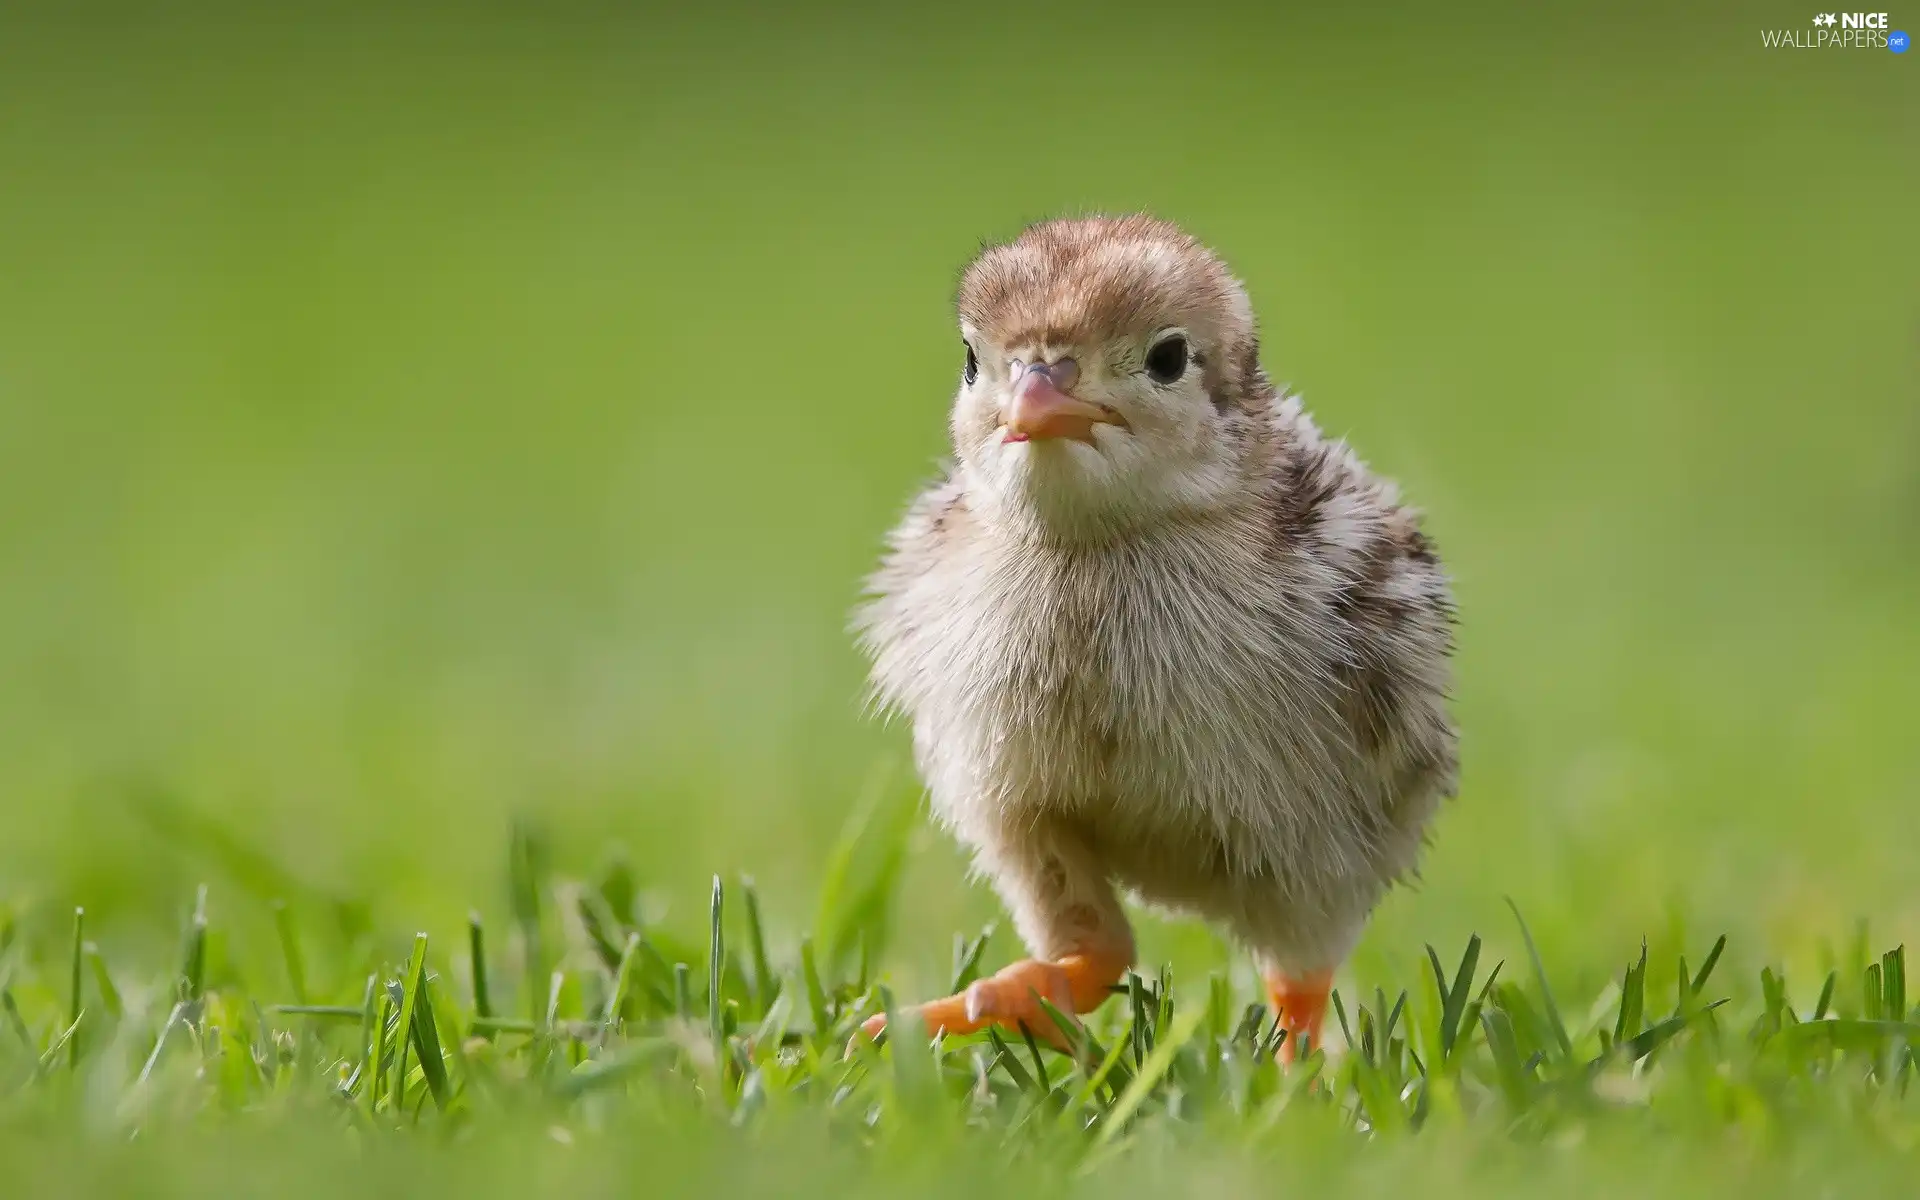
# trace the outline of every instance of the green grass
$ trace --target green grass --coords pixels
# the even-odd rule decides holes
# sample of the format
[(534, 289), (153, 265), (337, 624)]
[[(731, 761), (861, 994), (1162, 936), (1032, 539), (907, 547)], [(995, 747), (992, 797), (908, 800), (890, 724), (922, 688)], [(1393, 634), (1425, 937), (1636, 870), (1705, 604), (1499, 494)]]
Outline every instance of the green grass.
[[(704, 945), (648, 924), (636, 904), (631, 870), (617, 862), (589, 882), (522, 876), (517, 929), (495, 950), (477, 916), (463, 938), (381, 939), (310, 974), (311, 935), (291, 908), (276, 912), (280, 956), (219, 957), (219, 915), (199, 896), (174, 965), (154, 973), (116, 969), (89, 940), (76, 911), (67, 956), (20, 933), (32, 920), (0, 926), (0, 996), (11, 1028), (0, 1039), (0, 1142), (23, 1154), (51, 1121), (71, 1121), (108, 1150), (223, 1145), (298, 1147), (294, 1161), (333, 1171), (342, 1194), (359, 1194), (356, 1167), (413, 1145), (452, 1156), (438, 1186), (506, 1145), (552, 1180), (593, 1163), (611, 1179), (636, 1168), (664, 1187), (694, 1166), (711, 1182), (731, 1155), (787, 1154), (783, 1188), (899, 1187), (931, 1170), (957, 1191), (1003, 1179), (1032, 1187), (1143, 1195), (1233, 1174), (1308, 1183), (1337, 1158), (1350, 1183), (1373, 1175), (1410, 1186), (1470, 1146), (1476, 1191), (1500, 1191), (1501, 1171), (1523, 1168), (1527, 1189), (1570, 1170), (1601, 1194), (1619, 1182), (1605, 1156), (1622, 1145), (1693, 1147), (1680, 1161), (1788, 1195), (1807, 1185), (1797, 1166), (1843, 1146), (1849, 1172), (1910, 1172), (1920, 1149), (1919, 1021), (1911, 1020), (1903, 947), (1869, 959), (1857, 940), (1824, 978), (1790, 979), (1770, 967), (1741, 980), (1720, 969), (1726, 938), (1668, 962), (1640, 949), (1595, 996), (1553, 987), (1515, 910), (1519, 956), (1496, 959), (1478, 934), (1457, 955), (1426, 946), (1420, 966), (1386, 987), (1336, 989), (1327, 1042), (1283, 1068), (1273, 1054), (1284, 1034), (1229, 978), (1133, 973), (1086, 1022), (1048, 1011), (1067, 1050), (1046, 1049), (1032, 1031), (939, 1040), (887, 1035), (878, 1045), (851, 1037), (862, 1019), (897, 1002), (862, 955), (853, 974), (821, 969), (815, 947), (876, 939), (891, 899), (880, 880), (877, 902), (822, 921), (791, 956), (770, 954), (754, 885), (714, 878)], [(950, 989), (962, 988), (1002, 951), (991, 928), (954, 942)], [(537, 838), (524, 830), (513, 842), (516, 863), (539, 862)]]
[[(634, 1189), (709, 1193), (1335, 1190), (1434, 1194), (1849, 1192), (1914, 1166), (1898, 1053), (1848, 1021), (1887, 1020), (1885, 951), (1920, 937), (1920, 780), (1910, 747), (1920, 707), (1920, 385), (1914, 343), (1920, 56), (1762, 52), (1758, 29), (1807, 17), (1718, 6), (1476, 9), (1101, 5), (1039, 21), (1021, 5), (755, 12), (721, 0), (662, 14), (625, 6), (142, 10), (15, 3), (0, 14), (0, 904), (9, 912), (0, 1167), (19, 1191), (526, 1194)], [(1224, 985), (1230, 1032), (1256, 990), (1243, 957), (1207, 928), (1139, 915), (1144, 980), (1203, 1023), (1082, 1178), (1137, 1058), (1130, 994), (1091, 1025), (1116, 1062), (1099, 1089), (1052, 1056), (1045, 1107), (1016, 1095), (1025, 1046), (995, 1067), (985, 1114), (928, 1060), (866, 1063), (838, 1106), (832, 1057), (723, 1076), (709, 1065), (782, 1004), (795, 1034), (946, 988), (958, 929), (987, 970), (1017, 953), (999, 905), (919, 812), (902, 730), (866, 720), (846, 616), (885, 531), (941, 453), (956, 351), (949, 292), (971, 248), (1039, 216), (1088, 207), (1158, 209), (1215, 244), (1245, 279), (1262, 320), (1266, 365), (1423, 506), (1459, 589), (1463, 794), (1441, 814), (1420, 881), (1385, 901), (1339, 983), (1354, 1038), (1373, 1020), (1375, 1053), (1340, 1052), (1299, 1096), (1241, 1042), (1213, 1087), (1192, 1090)], [(1479, 983), (1504, 963), (1452, 1066), (1435, 1054), (1434, 945), (1450, 986), (1476, 933)], [(1691, 1021), (1642, 1065), (1582, 1066), (1677, 1013)], [(708, 887), (726, 881), (723, 986), (712, 988)], [(627, 1071), (569, 1099), (577, 1054)], [(1378, 1036), (1404, 990), (1396, 1025), (1435, 1082)], [(1820, 1032), (1752, 1037), (1788, 1008)], [(1696, 998), (1688, 987), (1723, 932), (1727, 944)]]

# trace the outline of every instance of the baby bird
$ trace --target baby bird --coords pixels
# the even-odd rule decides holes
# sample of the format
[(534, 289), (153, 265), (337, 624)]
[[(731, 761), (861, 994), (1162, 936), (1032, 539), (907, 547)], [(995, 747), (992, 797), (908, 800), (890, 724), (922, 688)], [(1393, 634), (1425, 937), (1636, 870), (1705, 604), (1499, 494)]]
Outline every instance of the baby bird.
[(1283, 1058), (1317, 1041), (1332, 979), (1386, 888), (1413, 870), (1430, 817), (1456, 784), (1456, 734), (1448, 709), (1453, 611), (1449, 583), (1414, 510), (1263, 373), (1248, 294), (1217, 257), (1171, 223), (1138, 215), (1048, 221), (980, 254), (964, 274), (957, 302), (965, 358), (949, 422), (956, 460), (899, 524), (856, 619), (880, 702), (907, 718), (934, 815), (962, 841), (1005, 902), (1032, 957), (916, 1010), (931, 1033), (968, 1033), (992, 1024), (1050, 1034), (1038, 997), (1076, 1015), (1095, 1009), (1134, 962), (1134, 939), (1119, 896), (1218, 923), (1251, 950), (1284, 1030)]

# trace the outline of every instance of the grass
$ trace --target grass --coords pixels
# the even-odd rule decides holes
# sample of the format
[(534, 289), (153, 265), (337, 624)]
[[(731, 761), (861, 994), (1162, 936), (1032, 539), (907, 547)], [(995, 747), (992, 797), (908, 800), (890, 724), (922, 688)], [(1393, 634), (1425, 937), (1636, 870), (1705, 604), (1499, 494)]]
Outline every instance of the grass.
[[(262, 1146), (295, 1134), (310, 1161), (365, 1164), (408, 1142), (481, 1157), (505, 1144), (530, 1157), (619, 1157), (634, 1144), (761, 1152), (809, 1138), (832, 1150), (819, 1174), (788, 1176), (788, 1187), (904, 1187), (915, 1163), (973, 1178), (983, 1164), (1024, 1184), (1128, 1195), (1148, 1181), (1205, 1178), (1224, 1167), (1254, 1172), (1276, 1148), (1332, 1145), (1360, 1171), (1442, 1170), (1443, 1159), (1395, 1158), (1411, 1148), (1481, 1147), (1483, 1188), (1501, 1157), (1538, 1155), (1526, 1179), (1573, 1165), (1590, 1183), (1606, 1179), (1605, 1152), (1623, 1141), (1693, 1147), (1718, 1175), (1792, 1180), (1797, 1150), (1844, 1143), (1852, 1170), (1909, 1172), (1920, 1149), (1920, 1021), (1909, 1004), (1903, 946), (1867, 958), (1860, 938), (1824, 978), (1790, 979), (1772, 967), (1739, 981), (1720, 970), (1727, 938), (1668, 962), (1640, 948), (1596, 996), (1550, 984), (1518, 909), (1512, 913), (1522, 957), (1494, 959), (1478, 934), (1456, 955), (1427, 946), (1421, 967), (1386, 987), (1336, 989), (1326, 1041), (1286, 1068), (1276, 1063), (1278, 1024), (1227, 975), (1180, 979), (1168, 968), (1130, 975), (1086, 1022), (1049, 1010), (1065, 1049), (1047, 1048), (1031, 1031), (926, 1041), (889, 1034), (878, 1045), (851, 1038), (861, 1020), (898, 1002), (863, 954), (853, 974), (824, 968), (816, 946), (866, 942), (891, 899), (881, 879), (879, 900), (812, 931), (789, 957), (772, 954), (754, 884), (713, 879), (706, 939), (686, 940), (643, 919), (630, 868), (617, 862), (588, 882), (527, 873), (543, 856), (528, 829), (514, 836), (516, 928), (496, 941), (476, 914), (461, 937), (374, 940), (401, 952), (338, 958), (314, 975), (299, 915), (285, 905), (271, 913), (279, 954), (214, 959), (220, 922), (201, 889), (174, 964), (146, 975), (115, 966), (88, 939), (81, 909), (63, 946), (29, 936), (31, 913), (0, 925), (0, 1145), (62, 1112), (111, 1147), (192, 1144), (212, 1129)], [(1004, 951), (991, 927), (954, 941), (950, 989), (961, 989)]]

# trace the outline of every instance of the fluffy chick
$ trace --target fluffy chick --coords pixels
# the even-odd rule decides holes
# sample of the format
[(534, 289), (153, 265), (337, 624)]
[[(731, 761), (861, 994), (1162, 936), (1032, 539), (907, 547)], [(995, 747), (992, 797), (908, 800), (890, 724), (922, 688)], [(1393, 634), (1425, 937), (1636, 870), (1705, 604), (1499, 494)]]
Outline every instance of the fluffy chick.
[(1077, 1014), (1095, 1009), (1134, 961), (1134, 941), (1119, 895), (1220, 924), (1252, 951), (1293, 1047), (1317, 1037), (1332, 977), (1387, 887), (1413, 870), (1429, 819), (1455, 786), (1457, 737), (1447, 706), (1453, 610), (1448, 581), (1414, 510), (1262, 372), (1252, 309), (1243, 286), (1208, 249), (1166, 221), (1132, 216), (1049, 221), (982, 253), (965, 272), (957, 303), (965, 357), (950, 423), (956, 460), (899, 524), (857, 619), (879, 700), (911, 721), (915, 754), (937, 818), (965, 843), (1010, 910), (1032, 957), (917, 1011), (932, 1032), (967, 1033), (993, 1023), (1048, 1033), (1037, 996)]

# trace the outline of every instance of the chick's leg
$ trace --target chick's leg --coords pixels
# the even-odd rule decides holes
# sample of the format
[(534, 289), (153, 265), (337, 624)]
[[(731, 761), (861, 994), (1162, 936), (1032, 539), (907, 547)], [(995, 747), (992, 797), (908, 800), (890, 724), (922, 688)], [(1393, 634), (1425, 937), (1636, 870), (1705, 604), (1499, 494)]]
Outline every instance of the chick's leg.
[[(983, 847), (978, 860), (1012, 911), (1018, 930), (1033, 955), (973, 984), (961, 993), (924, 1004), (914, 1011), (930, 1034), (963, 1034), (995, 1026), (1017, 1031), (1023, 1027), (1039, 1039), (1061, 1044), (1059, 1028), (1039, 1003), (1042, 998), (1062, 1012), (1079, 1016), (1098, 1008), (1133, 961), (1134, 945), (1130, 928), (1111, 883), (1082, 843), (1061, 831), (1024, 831), (1022, 844)], [(887, 1025), (884, 1014), (869, 1019), (862, 1031), (874, 1037)]]
[(1285, 1034), (1277, 1052), (1278, 1059), (1285, 1064), (1296, 1061), (1301, 1052), (1301, 1039), (1306, 1038), (1308, 1049), (1319, 1046), (1323, 1022), (1331, 991), (1333, 971), (1329, 968), (1300, 972), (1290, 972), (1275, 968), (1266, 968), (1263, 975), (1271, 1005)]
[(1371, 892), (1359, 891), (1346, 896), (1334, 895), (1321, 904), (1307, 905), (1283, 896), (1261, 897), (1250, 909), (1250, 915), (1232, 923), (1237, 933), (1250, 946), (1279, 1027), (1285, 1035), (1275, 1055), (1283, 1063), (1294, 1062), (1322, 1046), (1322, 1033), (1336, 968), (1350, 956), (1365, 926)]

